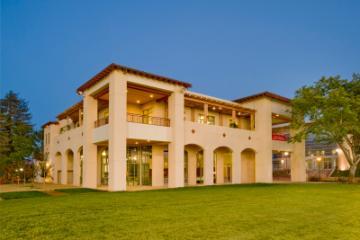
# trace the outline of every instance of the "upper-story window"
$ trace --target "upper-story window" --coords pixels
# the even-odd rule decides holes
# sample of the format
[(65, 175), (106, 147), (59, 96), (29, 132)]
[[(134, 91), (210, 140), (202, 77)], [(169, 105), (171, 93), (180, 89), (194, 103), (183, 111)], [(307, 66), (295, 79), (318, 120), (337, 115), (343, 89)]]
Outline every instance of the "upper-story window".
[[(210, 125), (215, 125), (215, 116), (209, 115), (207, 117), (207, 124)], [(198, 123), (205, 123), (205, 116), (203, 114), (199, 114)]]

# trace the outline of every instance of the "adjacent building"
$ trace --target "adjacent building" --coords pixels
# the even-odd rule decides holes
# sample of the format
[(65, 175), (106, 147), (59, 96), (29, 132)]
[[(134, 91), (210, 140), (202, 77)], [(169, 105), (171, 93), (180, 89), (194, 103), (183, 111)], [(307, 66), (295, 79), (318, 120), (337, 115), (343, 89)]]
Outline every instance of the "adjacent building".
[(305, 142), (292, 144), (286, 141), (291, 133), (288, 126), (290, 105), (289, 99), (272, 93), (266, 92), (230, 101), (190, 91), (191, 84), (162, 76), (115, 64), (111, 64), (77, 89), (77, 93), (82, 96), (82, 100), (58, 115), (57, 120), (44, 124), (44, 151), (49, 163), (53, 166), (52, 178), (55, 183), (106, 189), (110, 191), (121, 191), (141, 187), (167, 187), (171, 188), (198, 185), (253, 183), (255, 182), (270, 183), (277, 179), (277, 171), (283, 171), (289, 180), (299, 182), (306, 181), (305, 154)]

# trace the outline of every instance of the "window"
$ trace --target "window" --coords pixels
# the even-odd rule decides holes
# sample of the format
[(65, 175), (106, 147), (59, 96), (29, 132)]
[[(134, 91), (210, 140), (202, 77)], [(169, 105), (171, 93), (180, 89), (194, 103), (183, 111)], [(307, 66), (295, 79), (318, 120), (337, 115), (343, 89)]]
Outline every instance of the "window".
[[(207, 124), (211, 125), (215, 125), (215, 116), (209, 115), (207, 117)], [(205, 116), (203, 114), (199, 114), (198, 123), (205, 123)]]

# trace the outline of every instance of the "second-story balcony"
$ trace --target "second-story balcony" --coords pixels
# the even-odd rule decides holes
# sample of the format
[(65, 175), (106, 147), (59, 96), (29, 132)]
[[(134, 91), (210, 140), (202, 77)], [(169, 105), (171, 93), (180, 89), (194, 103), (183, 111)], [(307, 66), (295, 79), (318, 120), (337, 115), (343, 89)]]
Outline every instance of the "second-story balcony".
[[(146, 115), (142, 115), (133, 113), (127, 113), (127, 122), (131, 122), (135, 123), (152, 125), (168, 127), (170, 126), (170, 119), (166, 118), (156, 117)], [(108, 117), (104, 117), (97, 120), (96, 120), (94, 124), (95, 128), (100, 127), (109, 123), (109, 119)]]

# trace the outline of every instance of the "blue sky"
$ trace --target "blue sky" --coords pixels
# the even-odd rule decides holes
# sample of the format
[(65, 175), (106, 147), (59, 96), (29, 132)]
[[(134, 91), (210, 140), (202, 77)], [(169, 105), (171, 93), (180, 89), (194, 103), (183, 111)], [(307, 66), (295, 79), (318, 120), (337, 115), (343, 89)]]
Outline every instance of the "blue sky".
[(317, 80), (322, 76), (339, 75), (349, 79), (354, 72), (360, 72), (360, 1), (343, 0), (293, 1), (209, 1), (147, 1), (39, 0), (2, 0), (1, 5), (1, 67), (0, 90), (1, 97), (11, 89), (29, 102), (34, 122), (38, 127), (47, 121), (54, 120), (56, 115), (78, 101), (80, 97), (76, 95), (76, 88), (106, 66), (113, 62), (193, 83), (191, 90), (227, 99), (232, 99), (267, 90), (289, 97), (293, 96), (296, 89)]

